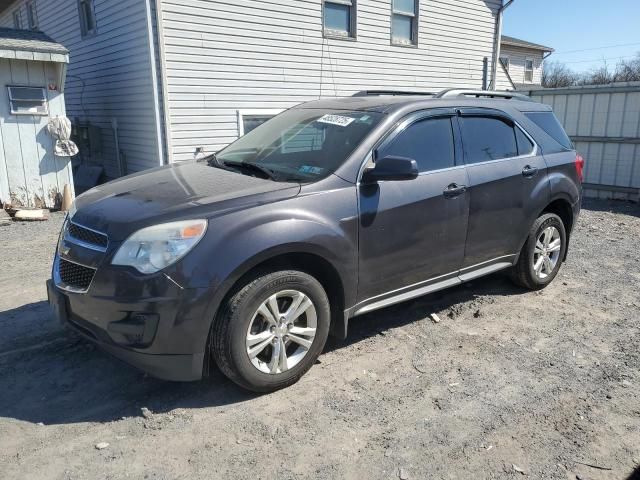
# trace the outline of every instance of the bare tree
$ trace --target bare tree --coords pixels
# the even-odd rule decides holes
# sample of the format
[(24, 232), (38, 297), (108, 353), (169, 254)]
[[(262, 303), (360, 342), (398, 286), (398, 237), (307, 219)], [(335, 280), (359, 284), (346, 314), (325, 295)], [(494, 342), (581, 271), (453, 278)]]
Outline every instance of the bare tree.
[(617, 64), (616, 69), (614, 75), (614, 82), (623, 82), (640, 81), (640, 51), (634, 59), (628, 60), (622, 60)]
[(601, 85), (611, 83), (614, 81), (614, 73), (610, 71), (609, 67), (606, 61), (603, 61), (603, 65), (597, 68), (593, 69), (587, 73), (583, 74), (578, 81), (578, 85)]
[(542, 86), (546, 88), (554, 88), (571, 86), (576, 84), (578, 80), (578, 75), (564, 64), (559, 62), (549, 61), (545, 61), (543, 66), (542, 79)]

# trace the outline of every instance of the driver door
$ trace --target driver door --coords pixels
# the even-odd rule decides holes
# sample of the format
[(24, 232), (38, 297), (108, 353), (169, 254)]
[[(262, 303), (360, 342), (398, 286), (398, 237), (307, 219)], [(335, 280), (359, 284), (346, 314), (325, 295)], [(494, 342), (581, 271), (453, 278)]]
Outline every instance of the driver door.
[(388, 156), (399, 156), (416, 160), (420, 174), (415, 179), (398, 181), (380, 181), (370, 184), (359, 184), (358, 189), (360, 214), (359, 231), (359, 278), (358, 301), (362, 302), (376, 297), (377, 301), (448, 279), (455, 280), (463, 261), (469, 208), (468, 177), (462, 158), (462, 150), (458, 135), (453, 135), (457, 124), (453, 122), (454, 110), (442, 109), (421, 113), (404, 120), (374, 151), (375, 158), (379, 159)]

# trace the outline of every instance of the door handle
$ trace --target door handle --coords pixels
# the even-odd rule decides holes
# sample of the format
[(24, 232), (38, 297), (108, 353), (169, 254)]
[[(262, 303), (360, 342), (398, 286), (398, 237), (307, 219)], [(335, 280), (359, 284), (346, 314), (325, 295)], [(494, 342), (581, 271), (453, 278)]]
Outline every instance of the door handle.
[(536, 175), (538, 171), (538, 168), (534, 167), (529, 166), (531, 165), (527, 165), (523, 168), (522, 173), (523, 177), (532, 177)]
[(458, 185), (455, 183), (451, 183), (443, 192), (443, 194), (445, 198), (454, 198), (466, 192), (468, 186), (464, 185)]

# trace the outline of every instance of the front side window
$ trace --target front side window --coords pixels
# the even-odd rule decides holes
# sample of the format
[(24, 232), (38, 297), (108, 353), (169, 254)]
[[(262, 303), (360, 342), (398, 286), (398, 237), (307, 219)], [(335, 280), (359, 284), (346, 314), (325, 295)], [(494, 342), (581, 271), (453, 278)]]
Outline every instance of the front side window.
[(29, 28), (33, 30), (38, 30), (38, 24), (36, 4), (35, 0), (27, 2), (26, 6), (28, 23), (29, 23)]
[(14, 115), (48, 115), (48, 103), (45, 88), (31, 87), (24, 87), (10, 86), (8, 89), (11, 113)]
[(525, 63), (524, 82), (533, 82), (533, 70), (534, 64), (533, 60), (529, 59), (525, 59)]
[(78, 0), (78, 6), (80, 21), (81, 29), (81, 33), (83, 37), (93, 35), (97, 32), (93, 4), (93, 0)]
[(328, 176), (341, 166), (348, 157), (385, 115), (376, 112), (309, 109), (292, 109), (284, 112), (259, 126), (230, 145), (216, 155), (216, 162), (218, 166), (245, 172), (266, 171), (268, 176), (276, 181), (312, 182)]
[(20, 12), (21, 11), (17, 10), (13, 12), (12, 17), (13, 15), (13, 20), (14, 28), (17, 29), (22, 29), (22, 24)]
[(418, 16), (418, 0), (392, 0), (392, 16), (391, 23), (392, 43), (403, 45), (413, 45), (417, 44)]
[(448, 116), (421, 120), (412, 124), (394, 138), (389, 145), (383, 146), (377, 153), (377, 158), (382, 158), (386, 156), (395, 156), (415, 159), (420, 172), (424, 172), (446, 168), (453, 167), (455, 163), (454, 142), (451, 120)]
[(323, 26), (325, 35), (349, 38), (355, 38), (356, 14), (356, 0), (324, 0), (323, 5)]
[(465, 163), (470, 164), (518, 156), (518, 148), (513, 124), (499, 118), (493, 117), (468, 117), (462, 116), (460, 119), (465, 157)]

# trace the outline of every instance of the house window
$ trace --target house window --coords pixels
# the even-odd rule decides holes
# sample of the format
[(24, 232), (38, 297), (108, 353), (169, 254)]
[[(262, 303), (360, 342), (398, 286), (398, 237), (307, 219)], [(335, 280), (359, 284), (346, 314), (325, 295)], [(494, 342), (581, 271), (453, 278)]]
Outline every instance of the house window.
[(239, 136), (243, 136), (261, 125), (281, 112), (283, 110), (269, 109), (258, 109), (256, 110), (238, 110), (238, 126)]
[(17, 10), (13, 12), (13, 20), (14, 28), (17, 29), (22, 29), (22, 25), (20, 12), (21, 11)]
[(323, 5), (323, 26), (325, 35), (344, 38), (355, 38), (356, 34), (356, 4), (357, 0), (324, 0)]
[(26, 87), (10, 86), (8, 89), (11, 114), (18, 115), (48, 115), (48, 105), (46, 92), (45, 88), (35, 87)]
[(510, 61), (509, 57), (503, 56), (504, 57), (500, 57), (500, 61), (506, 71), (509, 72), (510, 65)]
[(392, 43), (402, 45), (417, 45), (418, 15), (418, 0), (392, 0), (392, 17), (391, 21)]
[(533, 82), (533, 73), (534, 63), (532, 59), (526, 59), (525, 62), (524, 81), (529, 83)]
[(29, 1), (26, 3), (27, 17), (30, 30), (37, 30), (38, 28), (37, 10), (35, 1)]
[(78, 7), (80, 19), (81, 29), (82, 37), (94, 35), (96, 32), (96, 24), (94, 11), (93, 4), (93, 0), (78, 0)]

